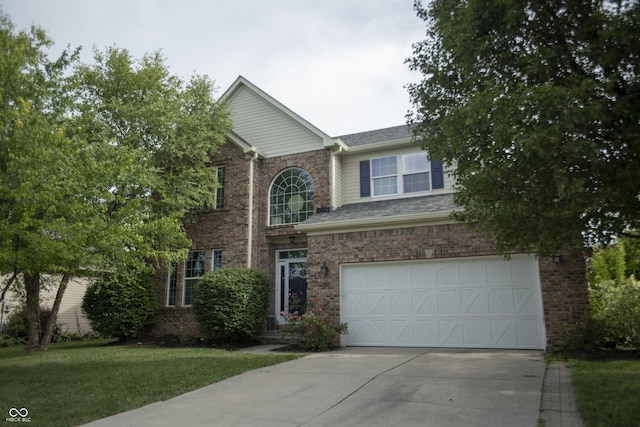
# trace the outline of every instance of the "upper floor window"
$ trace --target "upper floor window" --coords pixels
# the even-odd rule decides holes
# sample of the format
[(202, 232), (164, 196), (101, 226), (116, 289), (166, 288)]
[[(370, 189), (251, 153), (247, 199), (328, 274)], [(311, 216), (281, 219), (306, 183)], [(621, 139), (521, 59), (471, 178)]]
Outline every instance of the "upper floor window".
[(424, 152), (395, 156), (390, 156), (361, 161), (360, 166), (360, 188), (361, 197), (395, 195), (412, 193), (427, 192), (433, 189), (439, 189), (444, 188), (442, 161), (436, 160), (429, 160)]
[(298, 168), (290, 168), (280, 173), (275, 179), (271, 187), (269, 194), (269, 225), (275, 225), (297, 223), (301, 222), (313, 215), (314, 205), (314, 186), (311, 178), (309, 174), (303, 170)]
[(216, 175), (219, 186), (216, 190), (215, 197), (215, 209), (219, 209), (224, 207), (224, 196), (225, 174), (225, 166), (217, 166), (216, 171)]

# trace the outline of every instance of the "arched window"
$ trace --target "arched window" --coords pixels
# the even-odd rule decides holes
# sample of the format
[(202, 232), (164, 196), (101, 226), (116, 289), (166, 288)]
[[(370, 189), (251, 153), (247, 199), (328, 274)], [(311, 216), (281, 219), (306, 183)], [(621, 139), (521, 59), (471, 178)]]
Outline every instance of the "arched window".
[(276, 225), (302, 222), (313, 215), (314, 207), (314, 188), (312, 180), (309, 174), (303, 170), (298, 168), (291, 168), (283, 171), (274, 180), (269, 193), (269, 225)]

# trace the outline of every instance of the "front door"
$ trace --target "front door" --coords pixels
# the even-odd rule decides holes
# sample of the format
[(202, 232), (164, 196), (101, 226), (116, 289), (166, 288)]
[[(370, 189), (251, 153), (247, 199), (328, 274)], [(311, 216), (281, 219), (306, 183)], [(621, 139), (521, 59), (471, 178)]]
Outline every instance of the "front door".
[(286, 250), (277, 252), (276, 279), (276, 288), (275, 292), (276, 298), (276, 307), (277, 319), (280, 324), (285, 324), (286, 320), (282, 313), (292, 314), (297, 311), (299, 314), (303, 314), (305, 310), (307, 301), (307, 249), (300, 250)]

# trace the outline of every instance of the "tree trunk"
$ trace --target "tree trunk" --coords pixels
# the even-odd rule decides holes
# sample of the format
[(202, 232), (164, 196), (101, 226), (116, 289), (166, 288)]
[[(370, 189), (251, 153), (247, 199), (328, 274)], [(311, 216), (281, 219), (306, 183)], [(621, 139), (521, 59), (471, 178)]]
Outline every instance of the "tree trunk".
[(56, 297), (40, 341), (38, 348), (38, 350), (44, 351), (47, 350), (52, 338), (53, 331), (57, 322), (57, 317), (63, 296), (70, 278), (70, 273), (65, 273), (62, 278), (56, 294)]
[(40, 274), (38, 273), (33, 275), (25, 272), (24, 277), (26, 294), (27, 312), (27, 335), (28, 337), (27, 350), (37, 350), (39, 345), (40, 337), (40, 303), (39, 299), (40, 281)]
[(6, 294), (13, 283), (16, 279), (17, 277), (17, 273), (15, 270), (12, 276), (7, 282), (4, 286), (0, 295), (0, 304), (5, 298)]

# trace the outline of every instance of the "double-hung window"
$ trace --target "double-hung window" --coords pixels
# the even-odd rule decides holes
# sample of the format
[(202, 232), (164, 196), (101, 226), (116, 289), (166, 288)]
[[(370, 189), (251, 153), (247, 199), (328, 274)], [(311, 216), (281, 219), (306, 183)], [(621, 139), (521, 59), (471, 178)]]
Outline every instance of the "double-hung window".
[(198, 250), (196, 251), (190, 251), (185, 263), (184, 276), (183, 299), (183, 306), (191, 306), (193, 299), (193, 293), (195, 285), (199, 279), (205, 272), (205, 250)]
[(429, 173), (430, 171), (428, 159), (424, 153), (402, 155), (403, 170), (402, 183), (403, 193), (422, 192), (431, 190)]
[(222, 268), (222, 251), (220, 250), (213, 250), (212, 253), (212, 270), (216, 270)]
[(371, 160), (371, 174), (373, 186), (373, 196), (380, 196), (394, 194), (398, 192), (397, 174), (398, 172), (396, 156), (391, 156), (389, 157), (377, 158)]
[(371, 185), (374, 197), (409, 193), (426, 192), (431, 190), (430, 163), (425, 153), (413, 153), (399, 156), (391, 156), (371, 159), (370, 166)]

